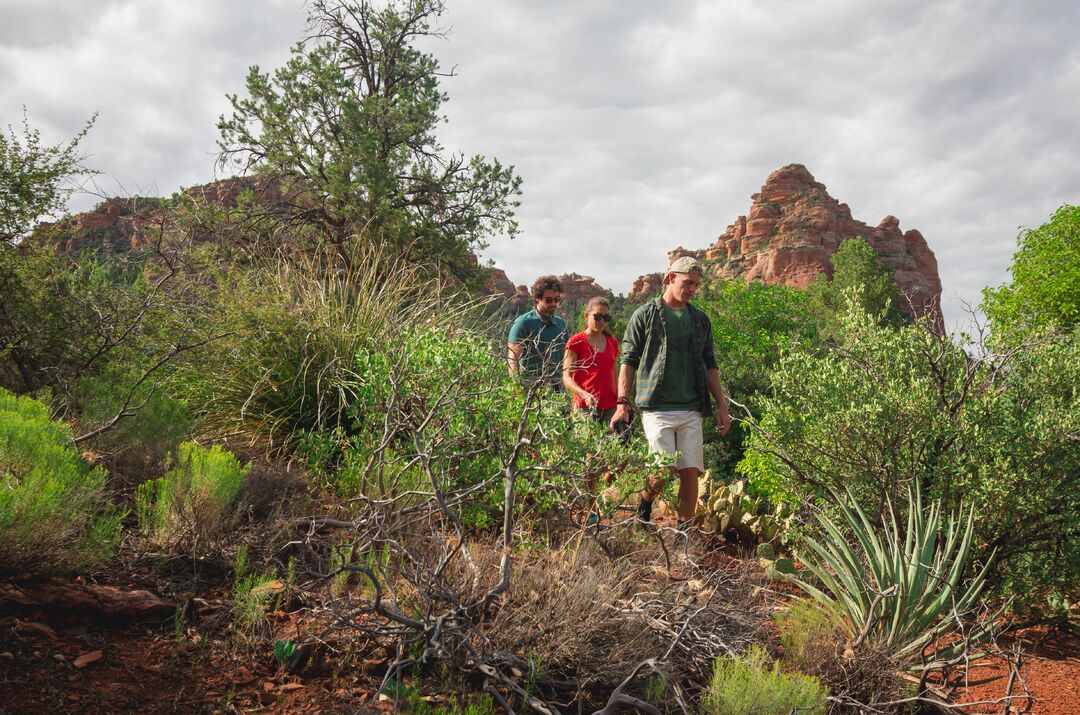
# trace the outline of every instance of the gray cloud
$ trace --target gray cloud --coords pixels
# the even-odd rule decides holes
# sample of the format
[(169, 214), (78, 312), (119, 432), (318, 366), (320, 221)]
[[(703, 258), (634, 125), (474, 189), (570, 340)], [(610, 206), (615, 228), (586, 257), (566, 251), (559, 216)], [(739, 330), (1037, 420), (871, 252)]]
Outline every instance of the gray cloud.
[[(667, 249), (705, 246), (742, 212), (769, 172), (788, 162), (804, 163), (858, 218), (875, 225), (887, 213), (923, 233), (938, 257), (950, 325), (961, 322), (961, 299), (977, 304), (982, 287), (1004, 281), (1018, 226), (1041, 224), (1061, 203), (1080, 201), (1080, 51), (1073, 40), (1080, 23), (1080, 6), (1066, 0), (1026, 3), (955, 0), (947, 3), (770, 0), (575, 2), (449, 0), (449, 39), (430, 43), (445, 69), (457, 69), (443, 84), (451, 97), (441, 138), (446, 148), (494, 156), (516, 165), (525, 181), (519, 240), (493, 239), (487, 254), (521, 284), (540, 272), (585, 272), (620, 293), (639, 274), (661, 268)], [(181, 5), (157, 0), (72, 3), (0, 0), (0, 121), (17, 123), (22, 103), (51, 141), (69, 137), (94, 110), (102, 113), (85, 146), (96, 166), (129, 192), (164, 193), (212, 178), (216, 117), (226, 110), (225, 92), (241, 92), (248, 65), (278, 66), (304, 30), (301, 0), (227, 4), (204, 0)]]

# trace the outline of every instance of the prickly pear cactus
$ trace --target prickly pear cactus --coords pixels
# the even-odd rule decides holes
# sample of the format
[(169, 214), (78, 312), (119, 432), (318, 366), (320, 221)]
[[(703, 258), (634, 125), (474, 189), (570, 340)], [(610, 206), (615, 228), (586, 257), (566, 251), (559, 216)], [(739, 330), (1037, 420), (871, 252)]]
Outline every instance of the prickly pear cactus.
[[(792, 516), (784, 505), (772, 507), (759, 497), (749, 495), (744, 479), (729, 484), (714, 484), (711, 489), (703, 489), (699, 500), (698, 519), (700, 528), (705, 532), (723, 535), (734, 533), (736, 540), (745, 543), (769, 544), (778, 542), (784, 531), (791, 526)], [(711, 484), (710, 473), (706, 472), (701, 480), (703, 485)]]

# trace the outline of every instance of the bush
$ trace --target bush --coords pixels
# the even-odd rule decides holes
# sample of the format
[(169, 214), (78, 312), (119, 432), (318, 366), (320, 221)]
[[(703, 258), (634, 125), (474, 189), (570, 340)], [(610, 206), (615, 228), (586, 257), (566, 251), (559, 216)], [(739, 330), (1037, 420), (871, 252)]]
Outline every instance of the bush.
[[(119, 421), (115, 427), (94, 438), (92, 444), (94, 451), (108, 468), (114, 490), (125, 491), (161, 474), (166, 470), (168, 456), (174, 452), (192, 425), (190, 413), (185, 404), (157, 390), (139, 390), (131, 403), (140, 407), (134, 414)], [(123, 408), (128, 388), (138, 377), (131, 375), (135, 370), (109, 366), (98, 374), (85, 376), (72, 387), (73, 401), (79, 411), (74, 421), (76, 432), (85, 433), (109, 420)]]
[(248, 550), (246, 545), (240, 545), (236, 555), (234, 565), (234, 581), (232, 590), (233, 616), (240, 635), (244, 637), (258, 634), (266, 630), (266, 608), (275, 601), (280, 601), (285, 585), (276, 579), (274, 574), (264, 574), (252, 572), (248, 560)]
[(881, 526), (887, 500), (902, 507), (908, 486), (917, 486), (926, 498), (942, 501), (945, 512), (956, 512), (962, 501), (977, 502), (983, 507), (975, 516), (974, 559), (983, 561), (995, 548), (999, 558), (999, 592), (1017, 596), (1017, 604), (1034, 607), (1055, 593), (1071, 602), (1080, 597), (1080, 417), (1080, 341), (1074, 336), (1052, 338), (999, 354), (937, 334), (931, 325), (922, 322), (898, 328), (879, 325), (878, 319), (851, 303), (836, 335), (836, 347), (826, 353), (794, 347), (772, 374), (773, 394), (762, 399), (762, 417), (755, 424), (746, 456), (738, 468), (759, 491), (798, 502), (809, 493), (828, 501), (829, 492), (849, 489), (859, 504)]
[[(806, 292), (785, 286), (772, 286), (757, 282), (718, 279), (708, 281), (702, 291), (695, 297), (694, 305), (708, 314), (712, 322), (715, 357), (729, 397), (756, 412), (759, 399), (770, 390), (769, 375), (783, 354), (795, 344), (814, 347), (820, 343)], [(719, 438), (711, 428), (706, 430), (706, 465), (716, 477), (728, 482), (734, 478), (735, 466), (742, 458), (747, 435), (742, 422), (737, 420), (726, 437)], [(738, 408), (733, 408), (733, 415), (740, 413)]]
[(763, 647), (754, 644), (743, 656), (734, 658), (719, 658), (715, 661), (711, 680), (702, 700), (703, 711), (714, 715), (788, 715), (794, 711), (816, 715), (825, 715), (828, 690), (815, 678), (806, 675), (781, 673), (779, 663), (768, 664), (768, 655)]
[(822, 665), (824, 661), (834, 660), (843, 652), (839, 633), (831, 617), (813, 598), (803, 598), (795, 601), (774, 616), (779, 633), (780, 643), (784, 650), (784, 659), (803, 672), (817, 672), (807, 668)]
[(252, 465), (242, 465), (235, 455), (216, 444), (208, 450), (194, 443), (187, 442), (180, 444), (176, 467), (161, 478), (143, 483), (136, 491), (136, 509), (143, 532), (153, 541), (175, 547), (192, 548), (209, 546), (218, 539), (229, 534), (234, 513), (233, 504), (245, 482)]
[(26, 397), (16, 397), (0, 387), (0, 573), (14, 574), (45, 573), (90, 567), (110, 558), (117, 543), (123, 512), (109, 505), (105, 495), (105, 471), (101, 468), (91, 468), (72, 445), (70, 429), (63, 423), (50, 419), (46, 405)]
[(238, 266), (220, 275), (213, 299), (214, 331), (224, 337), (212, 342), (178, 372), (174, 391), (190, 403), (207, 435), (243, 434), (281, 450), (292, 449), (302, 433), (352, 432), (353, 409), (366, 402), (382, 373), (356, 360), (359, 354), (389, 355), (403, 329), (432, 324), (457, 324), (461, 314), (445, 307), (431, 285), (422, 281), (417, 270), (370, 250), (359, 252), (349, 266), (325, 255), (312, 259), (289, 257), (274, 264), (245, 268)]

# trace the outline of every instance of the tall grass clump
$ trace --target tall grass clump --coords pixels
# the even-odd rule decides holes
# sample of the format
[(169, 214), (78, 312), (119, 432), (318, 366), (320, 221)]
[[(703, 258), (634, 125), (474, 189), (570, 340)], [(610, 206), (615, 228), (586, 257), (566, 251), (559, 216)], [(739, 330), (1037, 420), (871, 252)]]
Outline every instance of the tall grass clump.
[(709, 685), (702, 698), (703, 712), (712, 715), (786, 715), (795, 712), (811, 715), (825, 715), (828, 689), (812, 676), (782, 673), (778, 662), (770, 664), (765, 648), (754, 644), (744, 655), (734, 658), (718, 658), (715, 662)]
[(135, 495), (136, 509), (143, 532), (151, 540), (168, 546), (185, 546), (208, 545), (229, 531), (233, 520), (233, 506), (251, 468), (250, 464), (244, 466), (235, 455), (217, 444), (207, 449), (189, 441), (179, 446), (176, 466), (160, 478), (146, 482), (138, 487)]
[(332, 254), (290, 255), (222, 277), (215, 291), (215, 331), (224, 336), (212, 343), (180, 372), (178, 391), (193, 406), (204, 430), (213, 435), (238, 434), (280, 450), (292, 446), (297, 435), (349, 430), (362, 396), (386, 374), (375, 365), (369, 370), (358, 356), (375, 354), (392, 360), (396, 338), (408, 329), (460, 322), (462, 314), (449, 308), (444, 295), (415, 267), (372, 248), (359, 248), (347, 263)]
[(51, 420), (46, 405), (27, 397), (17, 397), (0, 387), (0, 574), (21, 574), (60, 572), (93, 566), (111, 557), (118, 538), (123, 512), (109, 504), (105, 494), (105, 471), (101, 468), (92, 468), (73, 446), (70, 428), (62, 422)]

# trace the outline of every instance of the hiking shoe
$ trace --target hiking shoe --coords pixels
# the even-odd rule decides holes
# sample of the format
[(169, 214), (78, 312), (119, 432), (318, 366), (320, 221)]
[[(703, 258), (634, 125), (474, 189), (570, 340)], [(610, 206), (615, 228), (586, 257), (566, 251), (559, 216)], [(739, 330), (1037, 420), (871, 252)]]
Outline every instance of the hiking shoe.
[(637, 520), (642, 523), (651, 523), (653, 502), (651, 501), (647, 501), (643, 499), (639, 503), (637, 509)]

